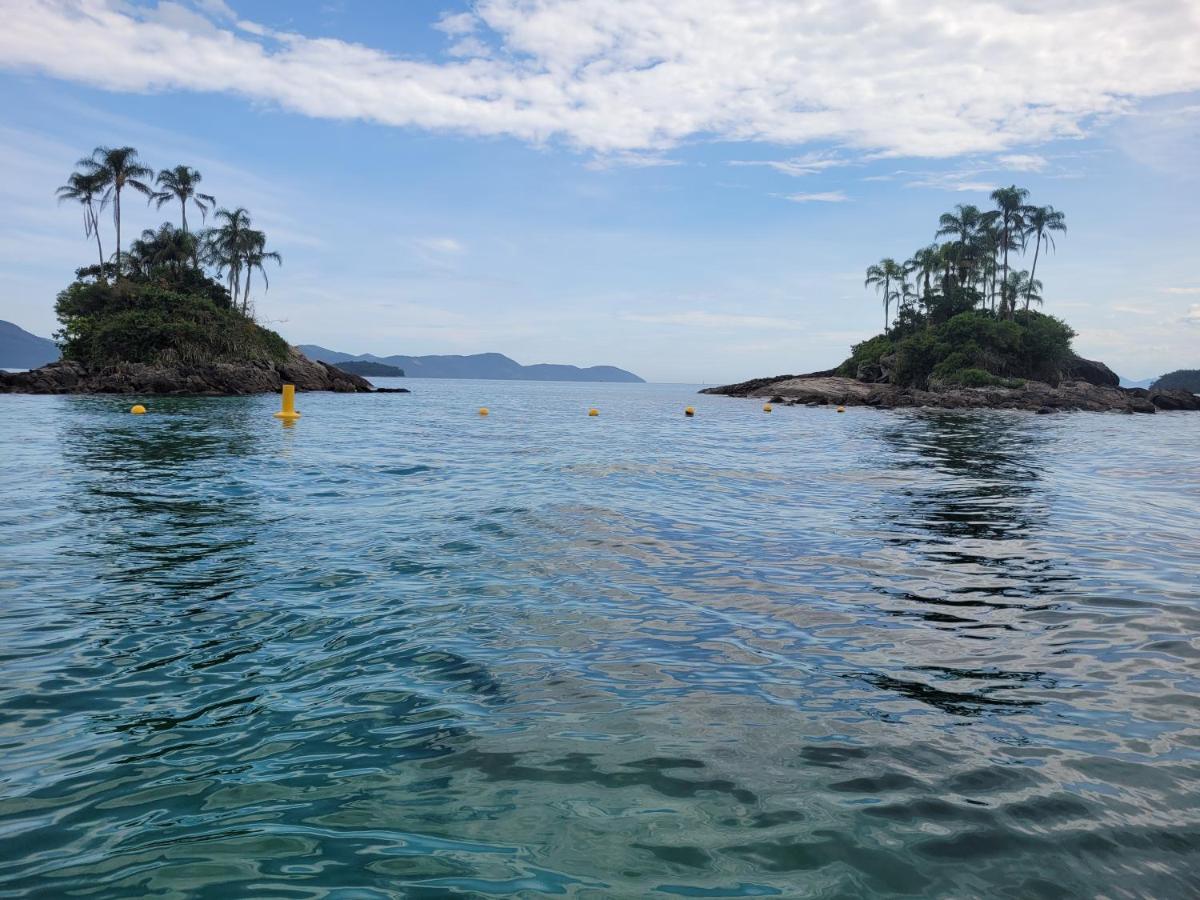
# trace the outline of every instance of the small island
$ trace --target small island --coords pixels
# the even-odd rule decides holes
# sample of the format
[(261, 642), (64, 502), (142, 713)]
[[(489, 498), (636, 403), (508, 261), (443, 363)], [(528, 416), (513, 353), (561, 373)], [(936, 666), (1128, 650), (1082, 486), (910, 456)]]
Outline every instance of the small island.
[[(702, 393), (768, 398), (778, 403), (883, 407), (998, 408), (1050, 412), (1076, 410), (1154, 413), (1159, 410), (1200, 410), (1200, 399), (1187, 387), (1197, 382), (1166, 376), (1149, 389), (1121, 389), (1118, 376), (1103, 363), (1082, 359), (1070, 347), (1075, 333), (1064, 321), (1031, 308), (1043, 305), (1042, 282), (1036, 277), (1039, 258), (1055, 247), (1054, 234), (1066, 232), (1065, 215), (1051, 207), (1028, 204), (1028, 191), (1012, 185), (992, 192), (993, 210), (962, 204), (940, 217), (936, 237), (949, 239), (922, 247), (903, 263), (888, 257), (866, 269), (865, 285), (879, 291), (884, 307), (884, 332), (854, 346), (849, 357), (835, 369), (806, 375), (782, 375), (706, 389)], [(1016, 256), (1033, 254), (1029, 271), (1013, 267)]]
[[(58, 295), (55, 309), (62, 329), (55, 335), (63, 359), (26, 372), (0, 373), (0, 392), (232, 395), (279, 391), (285, 382), (305, 391), (369, 392), (373, 388), (363, 377), (309, 358), (254, 319), (250, 285), (256, 272), (267, 289), (266, 263), (282, 264), (279, 254), (267, 249), (266, 234), (254, 228), (245, 208), (217, 208), (213, 196), (200, 192), (201, 173), (183, 165), (155, 173), (140, 162), (136, 149), (100, 147), (78, 163), (79, 168), (57, 192), (60, 202), (76, 202), (82, 211), (84, 236), (95, 241), (96, 263), (76, 269), (76, 279)], [(121, 237), (121, 203), (139, 193), (158, 206), (178, 204), (180, 226), (165, 221), (158, 229), (147, 229), (124, 250)], [(110, 258), (104, 253), (100, 214), (111, 207), (116, 250)], [(213, 226), (198, 232), (188, 229), (188, 207), (198, 210), (205, 221), (213, 209)]]

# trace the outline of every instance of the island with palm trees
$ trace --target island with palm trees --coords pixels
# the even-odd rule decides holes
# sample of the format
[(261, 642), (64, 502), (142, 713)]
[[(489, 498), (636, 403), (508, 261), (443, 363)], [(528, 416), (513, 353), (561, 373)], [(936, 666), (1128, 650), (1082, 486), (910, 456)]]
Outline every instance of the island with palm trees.
[[(849, 357), (836, 369), (799, 376), (784, 375), (707, 389), (705, 393), (772, 398), (777, 402), (888, 407), (1009, 408), (1050, 412), (1075, 409), (1100, 411), (1153, 412), (1159, 409), (1200, 409), (1200, 401), (1189, 392), (1158, 385), (1150, 389), (1120, 389), (1118, 376), (1103, 363), (1082, 359), (1070, 348), (1075, 332), (1062, 320), (1033, 308), (1043, 304), (1043, 283), (1037, 276), (1039, 260), (1055, 247), (1055, 236), (1066, 232), (1066, 215), (1052, 207), (1029, 204), (1029, 191), (1014, 185), (992, 191), (993, 210), (963, 204), (940, 216), (934, 242), (917, 250), (904, 262), (888, 257), (866, 268), (865, 287), (874, 288), (883, 301), (884, 331), (853, 346)], [(1013, 265), (1017, 258), (1032, 258), (1028, 271)]]
[[(251, 292), (255, 274), (267, 290), (267, 264), (282, 265), (281, 255), (268, 249), (265, 232), (255, 229), (246, 208), (219, 208), (214, 197), (201, 191), (202, 173), (184, 164), (155, 172), (143, 163), (133, 147), (99, 147), (77, 163), (78, 168), (56, 192), (59, 201), (77, 203), (82, 213), (84, 237), (95, 241), (96, 263), (76, 269), (76, 279), (57, 296), (56, 311), (62, 329), (54, 336), (62, 349), (62, 360), (28, 372), (0, 373), (0, 391), (51, 393), (139, 393), (238, 394), (277, 391), (285, 381), (302, 390), (371, 391), (371, 385), (362, 377), (307, 358), (279, 335), (255, 322)], [(122, 202), (139, 195), (158, 208), (177, 205), (179, 225), (165, 221), (156, 229), (146, 229), (125, 248), (122, 238)], [(106, 257), (101, 215), (111, 208), (115, 251)], [(199, 212), (206, 227), (198, 231), (188, 226), (189, 207)]]

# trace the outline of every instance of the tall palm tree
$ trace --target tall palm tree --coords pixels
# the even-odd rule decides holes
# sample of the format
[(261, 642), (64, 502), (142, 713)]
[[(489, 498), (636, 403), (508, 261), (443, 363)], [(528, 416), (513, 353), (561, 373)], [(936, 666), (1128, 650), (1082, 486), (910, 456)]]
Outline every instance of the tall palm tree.
[(249, 294), (252, 274), (257, 269), (261, 275), (264, 283), (264, 291), (270, 288), (263, 262), (272, 261), (278, 265), (282, 265), (282, 259), (279, 253), (265, 250), (265, 234), (261, 231), (251, 230), (246, 235), (243, 261), (245, 268), (245, 282), (242, 303), (243, 314), (249, 312)]
[(179, 165), (171, 169), (160, 170), (155, 181), (160, 189), (149, 198), (157, 203), (157, 209), (169, 202), (178, 201), (181, 208), (181, 226), (184, 233), (189, 232), (186, 214), (187, 205), (190, 200), (199, 210), (204, 221), (210, 206), (215, 206), (215, 198), (211, 195), (199, 192), (196, 188), (203, 179), (200, 172), (185, 165)]
[(898, 282), (903, 276), (903, 269), (893, 258), (884, 258), (877, 264), (870, 266), (866, 271), (865, 287), (874, 286), (878, 292), (882, 288), (885, 310), (885, 334), (890, 330), (890, 304), (894, 295), (891, 286), (894, 281)]
[(121, 191), (127, 187), (149, 196), (155, 192), (143, 180), (153, 175), (152, 170), (140, 163), (136, 149), (127, 146), (118, 148), (96, 147), (91, 157), (80, 160), (78, 164), (88, 169), (88, 174), (95, 175), (105, 187), (105, 200), (112, 200), (116, 237), (116, 256), (118, 279), (121, 271)]
[[(1065, 215), (1051, 206), (1040, 207), (1028, 206), (1024, 211), (1026, 234), (1035, 237), (1035, 253), (1030, 274), (1031, 284), (1035, 277), (1040, 248), (1044, 241), (1050, 251), (1056, 247), (1051, 231), (1066, 232)], [(1029, 309), (1030, 296), (1026, 295), (1025, 310)]]
[(219, 209), (214, 214), (214, 226), (207, 231), (205, 237), (206, 257), (220, 275), (228, 274), (228, 288), (235, 303), (240, 292), (241, 276), (245, 254), (248, 244), (248, 234), (251, 230), (249, 213), (243, 208), (239, 207), (233, 210)]
[(95, 173), (86, 173), (74, 172), (69, 177), (67, 183), (56, 190), (56, 194), (60, 203), (66, 200), (73, 200), (83, 205), (85, 236), (90, 237), (94, 235), (97, 245), (100, 267), (100, 279), (104, 280), (104, 268), (105, 260), (102, 247), (99, 225), (99, 216), (107, 203), (104, 193), (104, 185), (100, 177)]
[[(1024, 202), (1029, 194), (1028, 190), (1011, 185), (1011, 186), (994, 190), (990, 196), (995, 203), (1001, 218), (1001, 247), (1003, 255), (1002, 284), (1007, 284), (1009, 271), (1008, 255), (1010, 247), (1015, 239), (1024, 233)], [(1009, 309), (1007, 313), (1011, 314), (1013, 310)]]

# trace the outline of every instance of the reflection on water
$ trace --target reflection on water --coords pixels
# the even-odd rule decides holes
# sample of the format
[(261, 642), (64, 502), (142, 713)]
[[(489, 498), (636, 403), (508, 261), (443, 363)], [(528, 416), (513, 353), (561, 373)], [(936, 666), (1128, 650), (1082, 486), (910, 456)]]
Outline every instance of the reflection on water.
[(1197, 715), (1200, 554), (1195, 541), (1197, 417), (1036, 416), (792, 409), (764, 418), (751, 405), (665, 387), (419, 382), (413, 396), (305, 397), (305, 418), (286, 430), (270, 417), (274, 398), (162, 400), (134, 419), (118, 398), (4, 398), (0, 413), (0, 775), (0, 896), (430, 896), (1192, 896), (1200, 887), (1200, 732)]

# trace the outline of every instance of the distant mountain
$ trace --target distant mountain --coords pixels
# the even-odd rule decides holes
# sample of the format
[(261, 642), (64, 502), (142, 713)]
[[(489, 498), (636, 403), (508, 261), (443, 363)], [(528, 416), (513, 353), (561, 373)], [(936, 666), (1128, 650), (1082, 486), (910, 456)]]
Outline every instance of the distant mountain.
[(1157, 379), (1155, 378), (1150, 378), (1138, 380), (1133, 380), (1122, 378), (1120, 380), (1120, 386), (1124, 388), (1148, 388), (1152, 386)]
[(387, 364), (364, 360), (349, 360), (344, 362), (334, 363), (329, 363), (346, 372), (365, 377), (404, 377), (405, 373), (403, 369)]
[(59, 359), (60, 353), (58, 346), (51, 340), (34, 335), (9, 322), (0, 320), (0, 368), (27, 369), (36, 368)]
[(549, 381), (614, 382), (643, 383), (643, 379), (628, 371), (610, 366), (597, 366), (582, 368), (571, 365), (556, 365), (548, 364), (522, 365), (499, 353), (489, 353), (469, 355), (393, 356), (382, 357), (371, 354), (352, 355), (313, 345), (300, 345), (299, 349), (311, 359), (323, 361), (335, 365), (347, 362), (360, 361), (374, 362), (401, 368), (411, 377)]

